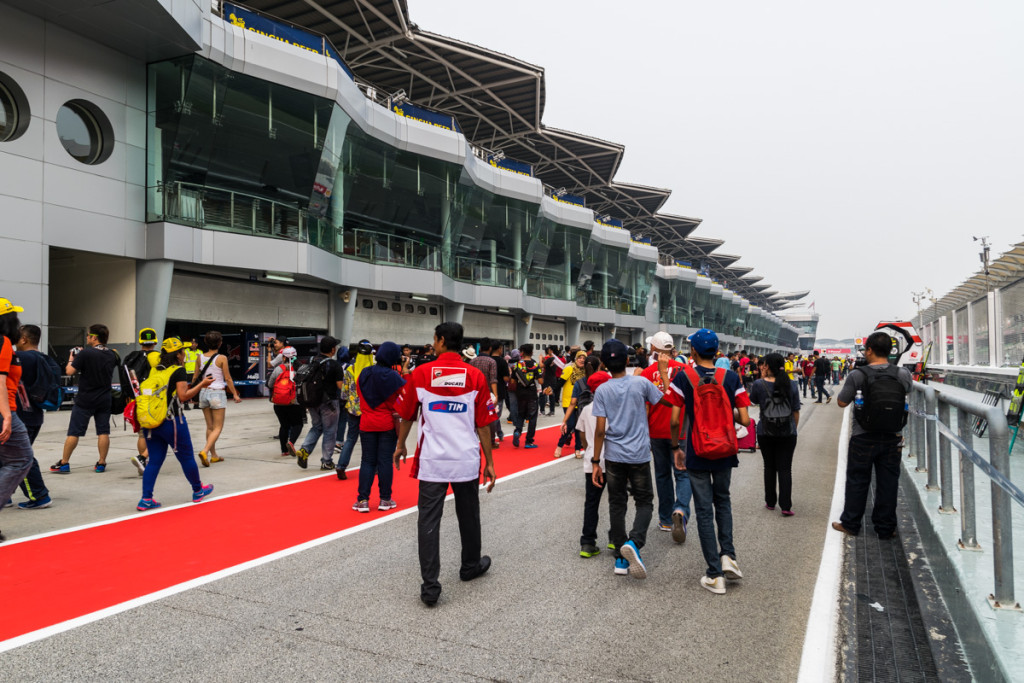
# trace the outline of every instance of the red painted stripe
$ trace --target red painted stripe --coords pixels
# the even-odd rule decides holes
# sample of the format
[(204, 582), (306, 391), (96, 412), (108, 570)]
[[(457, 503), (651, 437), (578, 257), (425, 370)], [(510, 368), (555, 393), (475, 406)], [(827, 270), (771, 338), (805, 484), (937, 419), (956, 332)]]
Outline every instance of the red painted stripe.
[[(0, 547), (0, 642), (79, 617), (308, 542), (395, 512), (377, 512), (377, 490), (374, 484), (370, 515), (350, 509), (356, 498), (356, 470), (344, 482), (331, 475), (217, 500), (216, 493), (205, 502), (159, 513), (139, 512), (138, 517)], [(537, 432), (538, 449), (513, 448), (509, 436), (493, 454), (500, 487), (502, 477), (551, 461), (558, 434), (557, 427)], [(412, 459), (395, 476), (392, 496), (402, 510), (416, 504), (418, 483), (410, 477)], [(180, 476), (169, 470), (162, 473), (164, 487)], [(312, 509), (317, 513), (297, 515), (295, 511)]]

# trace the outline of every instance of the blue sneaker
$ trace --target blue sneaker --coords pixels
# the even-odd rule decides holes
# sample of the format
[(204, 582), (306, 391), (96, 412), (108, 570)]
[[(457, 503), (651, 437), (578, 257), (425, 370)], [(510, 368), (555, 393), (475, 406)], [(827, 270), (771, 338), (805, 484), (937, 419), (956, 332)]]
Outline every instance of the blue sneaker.
[(524, 449), (534, 449), (538, 448), (538, 444), (530, 442), (532, 443), (529, 443), (525, 444)]
[(137, 505), (137, 510), (142, 511), (153, 509), (160, 508), (162, 504), (152, 499), (153, 498), (148, 499), (142, 498)]
[(204, 498), (210, 495), (214, 491), (214, 487), (211, 483), (211, 485), (203, 485), (201, 489), (198, 491), (193, 492), (192, 498), (192, 502), (195, 503), (201, 502)]
[(629, 539), (622, 547), (620, 551), (621, 555), (628, 561), (628, 571), (631, 576), (638, 579), (643, 579), (647, 577), (646, 568), (633, 541)]
[(57, 461), (54, 465), (50, 466), (50, 471), (54, 473), (65, 474), (70, 474), (70, 467), (69, 463), (62, 463), (61, 461)]
[(13, 504), (13, 499), (9, 498), (2, 506), (4, 508), (12, 507), (14, 503)]
[(18, 508), (25, 510), (48, 508), (52, 503), (51, 498), (47, 495), (40, 499), (34, 501), (18, 502)]
[(106, 466), (106, 464), (97, 462), (94, 466), (94, 471), (98, 473), (102, 473), (105, 472)]
[(629, 571), (629, 563), (625, 559), (620, 557), (615, 559), (614, 572), (617, 575), (628, 575)]
[(516, 431), (513, 433), (512, 442), (514, 447), (518, 448), (520, 444), (520, 432)]

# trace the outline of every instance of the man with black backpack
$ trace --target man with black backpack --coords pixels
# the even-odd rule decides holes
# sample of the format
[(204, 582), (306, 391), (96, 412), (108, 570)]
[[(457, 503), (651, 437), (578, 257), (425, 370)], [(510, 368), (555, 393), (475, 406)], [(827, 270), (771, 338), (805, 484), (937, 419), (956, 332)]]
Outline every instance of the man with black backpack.
[[(133, 390), (133, 394), (137, 394), (136, 388), (148, 377), (151, 368), (148, 358), (148, 354), (155, 351), (158, 340), (158, 336), (154, 328), (144, 328), (139, 331), (139, 339), (140, 349), (133, 351), (127, 355), (122, 363), (128, 372)], [(137, 441), (137, 454), (129, 459), (142, 477), (147, 459), (147, 450), (146, 441), (140, 429)]]
[(307, 408), (311, 419), (311, 426), (302, 446), (297, 452), (297, 464), (303, 469), (307, 468), (310, 453), (316, 446), (318, 440), (323, 436), (321, 470), (333, 470), (335, 466), (333, 460), (338, 422), (340, 413), (339, 398), (344, 382), (344, 372), (341, 365), (334, 358), (339, 341), (330, 335), (321, 339), (319, 346), (321, 352), (295, 374), (296, 398), (298, 405)]
[(534, 442), (538, 412), (538, 389), (540, 380), (541, 370), (539, 366), (532, 358), (534, 348), (533, 344), (525, 343), (519, 349), (521, 356), (520, 360), (512, 367), (511, 372), (516, 384), (517, 413), (513, 435), (513, 446), (518, 449), (525, 422), (528, 422), (526, 441), (524, 448), (531, 449), (538, 447)]
[[(17, 357), (22, 367), (21, 382), (26, 391), (19, 393), (17, 414), (25, 425), (31, 445), (40, 431), (44, 421), (43, 407), (32, 398), (54, 393), (60, 396), (59, 383), (61, 372), (55, 360), (39, 351), (38, 347), (41, 337), (41, 329), (34, 325), (23, 325), (20, 329), (20, 338), (17, 344)], [(51, 506), (51, 499), (42, 477), (38, 461), (33, 457), (31, 468), (23, 481), (19, 485), (28, 500), (17, 504), (20, 509), (41, 509)]]
[(906, 398), (912, 386), (912, 377), (908, 369), (888, 363), (893, 339), (883, 332), (876, 332), (867, 337), (864, 351), (867, 365), (851, 371), (837, 397), (837, 404), (841, 407), (856, 403), (847, 460), (844, 509), (839, 521), (831, 523), (834, 529), (855, 536), (860, 532), (873, 468), (875, 473), (875, 501), (872, 517), (873, 529), (881, 540), (894, 537), (897, 525), (896, 508), (900, 467), (900, 432), (907, 421)]

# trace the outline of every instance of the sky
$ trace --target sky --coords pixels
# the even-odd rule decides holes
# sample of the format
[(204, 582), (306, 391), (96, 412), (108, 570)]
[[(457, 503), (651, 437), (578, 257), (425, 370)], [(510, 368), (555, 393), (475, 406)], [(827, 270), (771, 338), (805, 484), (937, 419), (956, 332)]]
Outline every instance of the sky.
[(821, 316), (817, 335), (823, 339), (862, 336), (881, 319), (905, 319), (917, 313), (911, 293), (931, 289), (939, 299), (980, 269), (979, 246), (971, 237), (989, 237), (993, 259), (1024, 237), (1024, 3), (896, 0), (851, 3), (785, 0), (692, 1), (530, 0), (505, 1), (408, 0), (410, 18), (422, 29), (477, 44), (543, 67), (547, 86), (543, 124), (625, 144), (625, 154), (615, 180), (672, 189), (662, 212), (704, 219), (694, 235), (726, 240), (720, 252), (743, 256), (736, 265), (750, 266), (779, 292), (812, 290), (806, 299)]

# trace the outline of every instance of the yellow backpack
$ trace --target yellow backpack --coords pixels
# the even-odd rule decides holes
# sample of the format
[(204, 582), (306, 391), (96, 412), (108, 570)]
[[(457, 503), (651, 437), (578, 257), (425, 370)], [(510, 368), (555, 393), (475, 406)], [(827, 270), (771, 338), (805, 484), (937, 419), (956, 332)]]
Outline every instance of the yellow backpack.
[(156, 428), (166, 420), (169, 414), (172, 400), (176, 399), (176, 393), (169, 385), (171, 376), (181, 367), (177, 365), (162, 369), (158, 369), (160, 354), (153, 352), (148, 355), (148, 360), (152, 369), (148, 377), (140, 384), (140, 391), (136, 401), (136, 418), (140, 427), (147, 429)]

